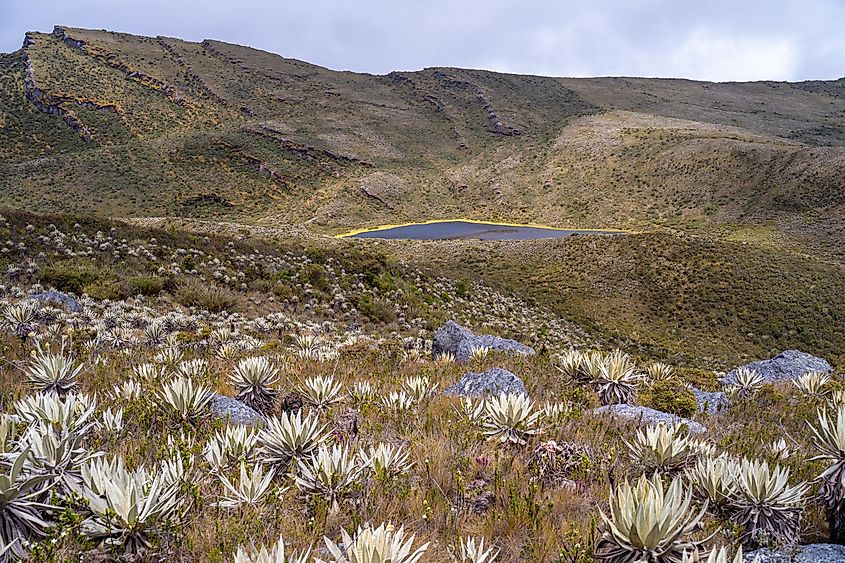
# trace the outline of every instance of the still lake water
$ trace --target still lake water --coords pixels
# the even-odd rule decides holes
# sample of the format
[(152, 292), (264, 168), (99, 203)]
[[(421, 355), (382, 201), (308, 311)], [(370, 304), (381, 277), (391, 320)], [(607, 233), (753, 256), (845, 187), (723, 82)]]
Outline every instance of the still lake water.
[(443, 222), (405, 225), (364, 232), (348, 236), (352, 238), (405, 239), (422, 240), (443, 240), (466, 239), (491, 240), (523, 240), (547, 238), (561, 238), (577, 234), (614, 234), (607, 231), (583, 230), (566, 230), (538, 227), (466, 222), (467, 221), (445, 221)]

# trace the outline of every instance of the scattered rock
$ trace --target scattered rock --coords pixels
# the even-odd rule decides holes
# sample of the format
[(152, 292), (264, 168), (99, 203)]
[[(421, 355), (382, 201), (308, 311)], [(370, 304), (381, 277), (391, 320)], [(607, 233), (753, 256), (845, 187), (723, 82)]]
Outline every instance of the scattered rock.
[[(818, 371), (826, 373), (832, 371), (832, 367), (827, 360), (796, 350), (787, 350), (771, 359), (752, 362), (743, 367), (756, 371), (768, 382), (796, 379), (810, 372)], [(728, 373), (722, 380), (723, 384), (730, 384), (735, 382), (736, 369)]]
[(475, 514), (483, 514), (489, 510), (496, 501), (496, 494), (490, 490), (490, 483), (483, 479), (474, 479), (466, 484), (466, 489), (464, 494), (459, 493), (455, 496), (454, 503), (460, 511), (468, 510)]
[(351, 408), (346, 408), (337, 414), (335, 418), (333, 432), (342, 439), (350, 439), (358, 435), (358, 411)]
[(744, 555), (744, 562), (749, 563), (836, 563), (845, 561), (845, 546), (833, 544), (811, 544), (807, 545), (797, 546), (789, 548), (783, 548), (776, 550), (765, 548), (749, 552)]
[(466, 497), (459, 500), (459, 504), (463, 505), (464, 509), (470, 509), (473, 513), (478, 515), (483, 514), (489, 510), (495, 502), (495, 493), (489, 490), (489, 483), (483, 479), (475, 479), (468, 483), (466, 489)]
[(239, 400), (219, 394), (215, 394), (211, 402), (210, 406), (212, 414), (215, 418), (221, 419), (231, 424), (242, 425), (253, 425), (264, 420), (261, 414)]
[(82, 308), (81, 304), (73, 297), (65, 293), (54, 290), (48, 290), (32, 295), (32, 299), (44, 304), (57, 306), (71, 312), (80, 312)]
[(412, 189), (406, 181), (398, 176), (383, 172), (375, 172), (365, 178), (360, 186), (360, 190), (366, 195), (389, 209), (395, 209), (407, 201)]
[(703, 391), (691, 386), (690, 389), (695, 397), (698, 405), (698, 412), (705, 412), (712, 415), (720, 412), (727, 408), (728, 404), (728, 400), (726, 394), (720, 391), (712, 392)]
[(285, 413), (295, 413), (300, 411), (303, 406), (303, 400), (301, 396), (295, 393), (284, 395), (280, 402), (280, 410)]
[(509, 371), (501, 368), (491, 368), (483, 372), (477, 373), (471, 372), (464, 374), (458, 382), (444, 389), (444, 395), (473, 396), (496, 395), (500, 393), (515, 393), (527, 395), (524, 384), (516, 375)]
[(595, 456), (588, 446), (575, 442), (566, 442), (558, 443), (552, 439), (538, 444), (533, 451), (528, 463), (534, 477), (546, 484), (558, 486), (568, 490), (575, 490), (577, 485), (569, 476), (575, 471), (582, 467), (584, 460), (594, 460)]
[(534, 349), (514, 340), (487, 335), (476, 335), (471, 331), (450, 320), (435, 332), (432, 347), (432, 356), (435, 358), (442, 354), (447, 353), (454, 355), (458, 362), (464, 362), (470, 359), (474, 348), (485, 347), (492, 350), (529, 355), (535, 355)]
[(691, 433), (702, 433), (706, 432), (706, 428), (700, 423), (668, 413), (647, 407), (627, 404), (617, 404), (595, 408), (594, 413), (599, 415), (608, 414), (630, 420), (636, 420), (648, 424), (655, 425), (662, 422), (668, 425), (679, 424), (687, 425)]
[(474, 500), (472, 509), (473, 513), (478, 515), (483, 514), (488, 511), (495, 502), (495, 495), (492, 491), (487, 491), (482, 493)]

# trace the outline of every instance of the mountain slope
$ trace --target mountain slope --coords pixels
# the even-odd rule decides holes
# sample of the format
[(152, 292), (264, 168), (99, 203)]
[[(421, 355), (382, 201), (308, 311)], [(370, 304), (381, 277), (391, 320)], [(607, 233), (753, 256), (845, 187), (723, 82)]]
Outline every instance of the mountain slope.
[(40, 211), (89, 211), (120, 216), (179, 215), (279, 224), (306, 222), (332, 232), (368, 224), (460, 216), (590, 227), (680, 226), (764, 222), (786, 231), (826, 240), (842, 238), (845, 156), (845, 81), (796, 83), (706, 83), (683, 80), (614, 78), (563, 79), (445, 68), (376, 76), (331, 70), (246, 47), (208, 40), (201, 43), (59, 27), (52, 34), (28, 33), (23, 49), (0, 58), (0, 205)]

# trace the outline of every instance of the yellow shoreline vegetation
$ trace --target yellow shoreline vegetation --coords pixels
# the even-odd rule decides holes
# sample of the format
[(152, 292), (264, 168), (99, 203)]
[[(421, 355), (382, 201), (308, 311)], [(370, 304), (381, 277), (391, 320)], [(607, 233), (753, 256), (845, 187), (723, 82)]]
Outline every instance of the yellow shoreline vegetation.
[(453, 218), (451, 219), (436, 219), (417, 222), (413, 222), (366, 227), (335, 235), (334, 238), (346, 238), (361, 234), (366, 233), (402, 227), (411, 226), (455, 222), (462, 222), (476, 224), (508, 227), (537, 228), (558, 231), (583, 231), (601, 233), (609, 233), (632, 234), (635, 232), (624, 229), (591, 228), (589, 229), (573, 227), (557, 227), (534, 223), (527, 223), (523, 224), (519, 223), (501, 222), (486, 221), (462, 218)]

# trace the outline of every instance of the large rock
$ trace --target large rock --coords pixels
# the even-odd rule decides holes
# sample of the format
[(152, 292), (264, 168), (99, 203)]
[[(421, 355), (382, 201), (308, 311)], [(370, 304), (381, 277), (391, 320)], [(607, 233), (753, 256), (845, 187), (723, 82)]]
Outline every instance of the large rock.
[(656, 425), (662, 422), (668, 425), (682, 424), (687, 426), (691, 433), (702, 433), (706, 432), (706, 428), (700, 423), (668, 413), (647, 407), (627, 404), (617, 404), (595, 408), (594, 413), (600, 415), (607, 414), (628, 420), (633, 420), (648, 425)]
[(242, 402), (236, 399), (223, 395), (215, 394), (210, 404), (210, 408), (212, 415), (216, 418), (221, 419), (231, 424), (242, 425), (253, 425), (264, 420), (263, 416), (258, 412)]
[(31, 296), (32, 299), (41, 303), (56, 306), (64, 309), (70, 312), (80, 312), (82, 308), (81, 304), (73, 297), (60, 291), (52, 290), (42, 291)]
[(471, 331), (450, 320), (435, 332), (432, 347), (432, 354), (434, 358), (445, 353), (453, 354), (458, 362), (465, 362), (471, 358), (473, 348), (485, 347), (492, 350), (529, 355), (535, 355), (534, 349), (514, 340), (487, 335), (476, 335)]
[(727, 408), (728, 404), (728, 400), (726, 394), (720, 391), (714, 392), (709, 392), (700, 390), (691, 386), (689, 388), (695, 397), (697, 402), (699, 412), (705, 412), (712, 415), (720, 412)]
[(492, 368), (480, 373), (467, 373), (456, 383), (444, 390), (445, 395), (473, 396), (496, 395), (502, 393), (508, 393), (527, 394), (524, 384), (516, 375), (509, 371), (501, 368)]
[(788, 548), (783, 548), (776, 550), (765, 548), (749, 552), (744, 555), (744, 563), (840, 563), (845, 561), (845, 546), (832, 544), (810, 544)]
[[(832, 371), (832, 367), (827, 360), (796, 350), (787, 350), (772, 359), (756, 361), (743, 366), (755, 371), (762, 376), (766, 382), (774, 382), (799, 378), (807, 373), (816, 371), (826, 373)], [(726, 384), (730, 384), (735, 382), (736, 369), (728, 373), (721, 381)]]

